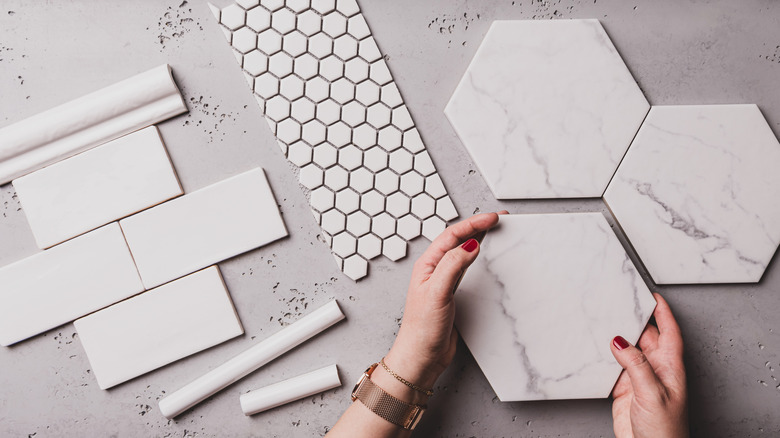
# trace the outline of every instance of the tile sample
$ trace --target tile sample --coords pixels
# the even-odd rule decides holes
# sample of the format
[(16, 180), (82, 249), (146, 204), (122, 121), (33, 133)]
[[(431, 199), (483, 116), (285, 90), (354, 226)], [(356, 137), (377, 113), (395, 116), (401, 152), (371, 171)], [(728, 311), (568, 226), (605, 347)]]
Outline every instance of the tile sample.
[(655, 307), (655, 301), (607, 222), (601, 213), (501, 215), (499, 225), (489, 232), (482, 243), (480, 256), (466, 273), (456, 294), (456, 327), (501, 401), (513, 401), (553, 399), (602, 398), (609, 395), (622, 369), (610, 352), (610, 341), (619, 334), (631, 342), (637, 341)]
[(170, 65), (164, 64), (84, 96), (0, 129), (0, 137), (3, 141), (0, 145), (0, 185), (19, 177), (129, 133), (186, 112), (187, 108), (173, 78)]
[(144, 289), (118, 224), (113, 223), (0, 269), (0, 345), (7, 346), (66, 323), (143, 291)]
[[(434, 238), (457, 213), (436, 171), (384, 59), (355, 0), (316, 2), (280, 1), (273, 4), (262, 2), (232, 4), (223, 9), (210, 5), (223, 30), (268, 122), (288, 160), (299, 168), (299, 179), (307, 194), (316, 219), (340, 269), (354, 281), (367, 275), (368, 261), (375, 252), (352, 251), (356, 240), (374, 231), (359, 221), (343, 221), (344, 216), (360, 211), (373, 223), (381, 214), (381, 229), (391, 233), (377, 238), (380, 244), (391, 237), (409, 240), (421, 235), (408, 230), (419, 229), (428, 221), (426, 238)], [(424, 192), (431, 197), (436, 208), (426, 218), (406, 209), (413, 196)], [(406, 247), (392, 238), (392, 248), (377, 252), (395, 260), (406, 256)], [(403, 190), (405, 186), (422, 181), (419, 191)], [(426, 177), (436, 180), (429, 186), (423, 185)], [(402, 234), (396, 223), (405, 222)], [(403, 199), (385, 200), (394, 195)]]
[(175, 361), (243, 334), (243, 329), (217, 266), (212, 266), (77, 320), (74, 324), (100, 388), (107, 389)]
[(445, 113), (462, 142), (474, 160), (497, 199), (600, 197), (649, 109), (649, 105), (598, 20), (556, 20), (548, 21), (522, 20), (518, 21), (495, 21), (491, 27), (445, 109)]
[(780, 206), (777, 202), (780, 191), (780, 144), (756, 105), (695, 105), (691, 106), (653, 106), (604, 195), (604, 199), (657, 284), (708, 283), (742, 283), (759, 281), (780, 242)]
[(240, 401), (242, 412), (247, 416), (252, 415), (310, 396), (341, 386), (337, 365), (333, 364), (268, 386), (240, 395)]
[(273, 360), (322, 332), (345, 318), (337, 302), (333, 300), (234, 357), (160, 400), (159, 407), (161, 414), (167, 418), (172, 419), (234, 383)]
[(135, 132), (17, 179), (13, 183), (39, 248), (47, 248), (100, 226), (178, 196), (183, 193), (157, 128), (153, 126)]
[(144, 285), (149, 289), (202, 268), (264, 245), (286, 236), (287, 232), (263, 169), (257, 168), (124, 219), (120, 223)]

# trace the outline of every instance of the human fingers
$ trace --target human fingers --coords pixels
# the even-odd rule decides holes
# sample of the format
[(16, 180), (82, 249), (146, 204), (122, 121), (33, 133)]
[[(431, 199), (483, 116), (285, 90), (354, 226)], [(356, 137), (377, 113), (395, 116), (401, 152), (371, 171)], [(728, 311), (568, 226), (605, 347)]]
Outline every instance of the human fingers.
[(495, 213), (485, 213), (473, 216), (465, 220), (450, 226), (435, 239), (415, 264), (415, 275), (421, 278), (426, 278), (431, 275), (438, 264), (447, 252), (478, 233), (486, 231), (494, 226), (498, 221), (498, 215)]
[(637, 344), (640, 349), (647, 354), (650, 354), (650, 352), (657, 348), (658, 344), (659, 332), (658, 328), (652, 324), (648, 324), (647, 326), (641, 335)]
[(630, 379), (626, 371), (620, 372), (620, 374), (613, 388), (612, 393), (612, 398), (617, 398), (622, 396), (628, 393), (631, 389), (631, 384)]
[(653, 295), (656, 300), (657, 304), (653, 314), (659, 329), (660, 333), (671, 332), (675, 332), (679, 333), (680, 329), (666, 300), (659, 293), (653, 293)]
[(640, 397), (646, 397), (651, 398), (657, 396), (662, 386), (651, 365), (648, 361), (644, 353), (620, 336), (616, 336), (611, 343), (611, 351), (617, 361), (624, 369), (627, 373), (632, 385), (635, 394)]
[(668, 304), (664, 298), (658, 293), (653, 294), (657, 302), (653, 315), (655, 319), (660, 335), (663, 339), (664, 348), (669, 348), (676, 358), (678, 356), (681, 362), (684, 347), (680, 328), (676, 321)]
[(471, 238), (459, 246), (446, 252), (432, 273), (428, 282), (430, 286), (429, 290), (433, 294), (433, 298), (437, 300), (449, 300), (466, 269), (471, 265), (478, 255), (480, 247), (479, 243), (476, 239)]

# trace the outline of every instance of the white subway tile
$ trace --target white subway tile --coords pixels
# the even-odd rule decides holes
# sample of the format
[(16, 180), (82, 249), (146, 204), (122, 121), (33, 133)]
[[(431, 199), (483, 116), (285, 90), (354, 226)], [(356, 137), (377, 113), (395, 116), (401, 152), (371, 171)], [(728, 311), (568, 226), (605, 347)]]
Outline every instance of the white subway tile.
[(120, 223), (144, 284), (147, 288), (151, 288), (213, 264), (264, 245), (287, 235), (287, 231), (264, 172), (261, 168), (257, 168), (124, 219)]
[(113, 223), (0, 269), (0, 345), (7, 346), (56, 327), (138, 293), (144, 289), (118, 224)]
[(74, 323), (80, 340), (87, 354), (93, 372), (101, 389), (106, 389), (242, 334), (243, 330), (218, 268), (212, 266), (78, 320)]
[(13, 183), (39, 248), (47, 248), (103, 225), (168, 200), (183, 193), (157, 128), (152, 126), (125, 136), (17, 179)]

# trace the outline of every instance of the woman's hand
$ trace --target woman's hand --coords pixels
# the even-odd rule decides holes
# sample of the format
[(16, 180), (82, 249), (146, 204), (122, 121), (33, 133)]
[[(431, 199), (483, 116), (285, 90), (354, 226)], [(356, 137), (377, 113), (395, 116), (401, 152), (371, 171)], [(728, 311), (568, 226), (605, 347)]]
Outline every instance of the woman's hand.
[(453, 292), (468, 266), (475, 260), (479, 252), (479, 241), (484, 233), (498, 223), (499, 217), (495, 212), (477, 215), (449, 227), (435, 239), (426, 251), (415, 263), (407, 296), (402, 325), (393, 346), (385, 359), (386, 365), (406, 379), (424, 388), (432, 388), (436, 380), (451, 362), (455, 353), (457, 334), (453, 328), (455, 311)]
[[(457, 334), (453, 328), (455, 309), (453, 293), (466, 269), (475, 259), (479, 251), (479, 240), (486, 231), (498, 223), (498, 213), (477, 215), (449, 227), (433, 241), (427, 250), (415, 263), (408, 292), (401, 329), (390, 351), (385, 358), (385, 365), (398, 375), (422, 389), (431, 389), (439, 376), (451, 362), (455, 353)], [(377, 438), (399, 438), (408, 437), (411, 431), (392, 424), (368, 409), (360, 402), (354, 402), (327, 435), (332, 438), (341, 437), (369, 436)], [(382, 368), (378, 366), (371, 375), (372, 382), (394, 397), (410, 404), (426, 405), (428, 397), (424, 392), (407, 386)]]
[(613, 391), (613, 410), (614, 431), (617, 438), (630, 437), (655, 437), (676, 438), (689, 436), (688, 422), (686, 378), (683, 362), (683, 343), (680, 330), (666, 301), (658, 294), (654, 294), (658, 304), (653, 314), (658, 327), (649, 324), (640, 337), (637, 348), (631, 345), (621, 337), (614, 338), (611, 346), (613, 355), (625, 370), (619, 378)]

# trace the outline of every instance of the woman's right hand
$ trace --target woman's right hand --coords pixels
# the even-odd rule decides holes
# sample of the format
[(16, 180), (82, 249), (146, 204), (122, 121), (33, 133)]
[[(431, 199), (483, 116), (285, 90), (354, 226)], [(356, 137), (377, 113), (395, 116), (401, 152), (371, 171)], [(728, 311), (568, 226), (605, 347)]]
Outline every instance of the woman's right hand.
[(683, 361), (683, 343), (680, 330), (666, 301), (658, 294), (654, 294), (657, 304), (653, 315), (658, 326), (648, 325), (638, 341), (638, 348), (629, 344), (624, 338), (618, 336), (613, 339), (611, 347), (613, 355), (624, 369), (617, 382), (613, 391), (613, 415), (614, 431), (617, 438), (631, 437), (635, 438), (648, 437), (681, 438), (689, 436), (687, 402), (686, 376)]

